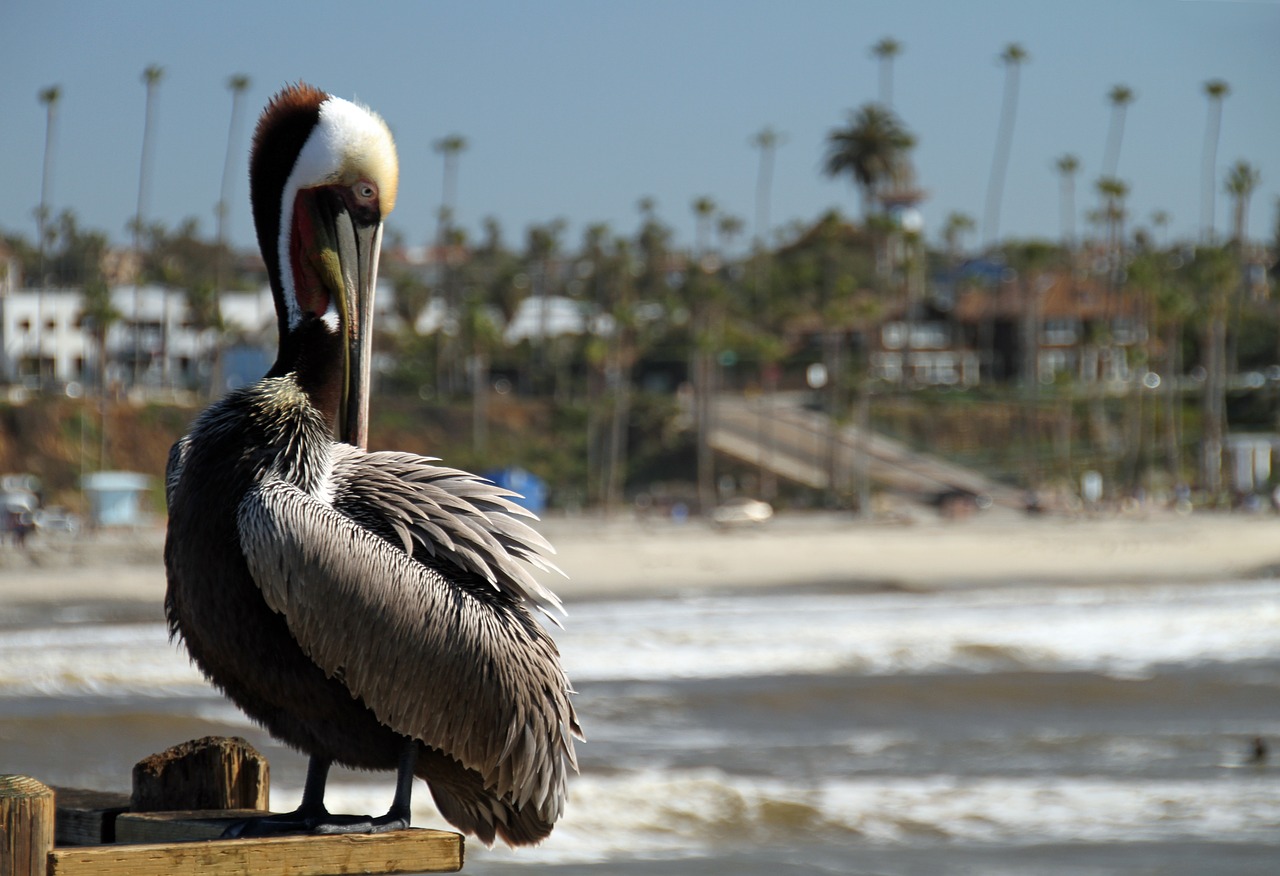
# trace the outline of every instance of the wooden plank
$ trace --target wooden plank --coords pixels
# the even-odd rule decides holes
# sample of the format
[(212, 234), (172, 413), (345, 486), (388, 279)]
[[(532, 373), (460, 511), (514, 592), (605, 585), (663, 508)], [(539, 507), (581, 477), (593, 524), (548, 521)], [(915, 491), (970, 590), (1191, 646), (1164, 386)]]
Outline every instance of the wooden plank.
[(55, 805), (53, 790), (31, 777), (12, 775), (0, 775), (0, 873), (4, 876), (45, 876), (45, 861), (54, 844)]
[(242, 809), (234, 810), (215, 809), (172, 812), (124, 813), (116, 819), (116, 842), (150, 844), (219, 839), (227, 826), (235, 821), (272, 814), (265, 810)]
[(349, 874), (392, 874), (457, 872), (463, 865), (463, 843), (460, 834), (424, 829), (413, 829), (373, 835), (299, 836), (245, 840), (221, 840), (164, 844), (122, 845), (55, 849), (48, 855), (48, 876), (276, 876), (345, 876)]
[(95, 845), (115, 842), (115, 821), (117, 816), (129, 809), (130, 795), (122, 793), (70, 788), (55, 787), (56, 818), (55, 825), (55, 844), (59, 846), (74, 845)]

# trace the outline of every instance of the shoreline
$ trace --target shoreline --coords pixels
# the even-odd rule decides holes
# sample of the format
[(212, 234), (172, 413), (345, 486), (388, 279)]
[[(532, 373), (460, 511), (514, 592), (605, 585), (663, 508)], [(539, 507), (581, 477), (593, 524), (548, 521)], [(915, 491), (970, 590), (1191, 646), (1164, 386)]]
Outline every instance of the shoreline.
[[(979, 586), (1186, 583), (1258, 577), (1280, 572), (1280, 516), (1212, 513), (1083, 519), (990, 512), (969, 520), (871, 524), (838, 514), (784, 514), (760, 526), (721, 530), (706, 523), (551, 517), (537, 527), (558, 548), (554, 560), (570, 577), (538, 576), (567, 602), (723, 591), (817, 589), (928, 591)], [(165, 585), (162, 562), (163, 528), (150, 527), (121, 533), (93, 534), (78, 540), (33, 544), (29, 553), (7, 544), (0, 555), (0, 608), (5, 616), (36, 613), (74, 616), (92, 605), (96, 614), (160, 617)]]

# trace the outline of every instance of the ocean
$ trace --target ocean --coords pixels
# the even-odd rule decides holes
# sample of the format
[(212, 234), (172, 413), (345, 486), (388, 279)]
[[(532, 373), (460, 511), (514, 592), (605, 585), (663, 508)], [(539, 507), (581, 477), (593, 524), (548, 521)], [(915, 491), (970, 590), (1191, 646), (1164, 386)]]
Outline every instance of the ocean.
[[(572, 781), (566, 817), (543, 846), (515, 851), (468, 844), (465, 872), (488, 874), (1053, 874), (1280, 874), (1280, 580), (1248, 580), (1199, 585), (1013, 586), (920, 592), (771, 591), (573, 602), (558, 638), (588, 741), (580, 745), (581, 774)], [(168, 638), (155, 608), (132, 613), (103, 605), (0, 616), (0, 771), (27, 774), (51, 784), (127, 791), (133, 762), (178, 742), (210, 734), (244, 735), (271, 760), (274, 809), (293, 808), (299, 797), (306, 763), (253, 726), (207, 685)], [(394, 790), (391, 775), (337, 771), (327, 800), (333, 811), (383, 812)], [(416, 788), (415, 824), (443, 827), (422, 784)], [(1270, 763), (1252, 757), (1257, 738), (1275, 747)]]

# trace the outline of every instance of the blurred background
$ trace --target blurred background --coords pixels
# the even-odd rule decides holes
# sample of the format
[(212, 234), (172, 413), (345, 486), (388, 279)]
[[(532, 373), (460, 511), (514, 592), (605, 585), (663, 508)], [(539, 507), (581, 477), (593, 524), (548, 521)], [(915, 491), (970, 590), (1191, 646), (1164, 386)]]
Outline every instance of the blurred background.
[[(122, 789), (137, 758), (210, 731), (246, 735), (272, 759), (279, 809), (294, 805), (304, 766), (221, 700), (168, 641), (161, 617), (164, 466), (169, 447), (208, 401), (262, 374), (274, 359), (276, 320), (248, 209), (247, 160), (256, 115), (281, 85), (301, 80), (375, 108), (397, 136), (402, 180), (381, 256), (371, 447), (415, 451), (484, 473), (527, 496), (567, 558), (569, 623), (558, 635), (589, 738), (565, 823), (539, 851), (468, 853), (468, 871), (582, 873), (1273, 873), (1280, 850), (1280, 799), (1268, 741), (1280, 734), (1280, 469), (1280, 301), (1275, 297), (1280, 229), (1280, 2), (614, 2), (79, 4), (10, 0), (0, 8), (0, 182), (0, 518), (0, 768), (59, 784)], [(345, 774), (330, 805), (381, 812), (391, 787), (379, 777)], [(421, 790), (415, 821), (435, 818)]]
[[(1279, 124), (1269, 86), (1280, 72), (1272, 47), (1280, 28), (1277, 3), (876, 3), (393, 4), (369, 17), (335, 4), (185, 8), (143, 2), (116, 9), (18, 2), (5, 5), (1, 156), (9, 194), (0, 205), (0, 375), (16, 405), (0, 469), (38, 477), (46, 503), (88, 512), (84, 476), (104, 469), (158, 476), (169, 444), (199, 403), (262, 373), (274, 354), (273, 314), (248, 210), (247, 155), (256, 113), (283, 83), (302, 79), (376, 107), (398, 136), (403, 179), (382, 262), (374, 444), (432, 453), (471, 468), (523, 468), (549, 484), (547, 506), (711, 510), (732, 497), (869, 512), (882, 487), (940, 504), (985, 494), (1041, 506), (1134, 499), (1224, 504), (1267, 495), (1280, 384), (1280, 310), (1274, 302)], [(902, 463), (924, 450), (974, 471), (914, 477)]]

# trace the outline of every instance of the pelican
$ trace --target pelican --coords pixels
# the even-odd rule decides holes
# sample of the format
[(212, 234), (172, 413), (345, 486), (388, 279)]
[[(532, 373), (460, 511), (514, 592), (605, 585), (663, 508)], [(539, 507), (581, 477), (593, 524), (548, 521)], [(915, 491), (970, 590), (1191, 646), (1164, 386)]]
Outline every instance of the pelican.
[[(539, 842), (548, 835), (563, 809), (567, 772), (576, 769), (574, 741), (581, 733), (556, 646), (535, 615), (560, 612), (559, 600), (533, 577), (527, 566), (556, 571), (550, 545), (519, 517), (530, 516), (504, 491), (482, 479), (413, 454), (365, 451), (374, 290), (384, 217), (394, 208), (399, 173), (394, 143), (384, 120), (366, 108), (301, 83), (284, 88), (266, 106), (255, 131), (250, 164), (253, 216), (277, 311), (279, 347), (275, 363), (261, 381), (231, 392), (203, 412), (171, 451), (165, 480), (169, 514), (165, 551), (168, 627), (206, 677), (270, 734), (310, 757), (301, 803), (295, 811), (241, 822), (228, 829), (228, 836), (297, 832), (378, 832), (409, 827), (413, 777), (424, 778), (444, 818), (489, 845), (497, 836), (513, 846)], [(323, 803), (329, 768), (334, 763), (362, 770), (397, 770), (394, 800), (384, 816), (330, 814)]]

